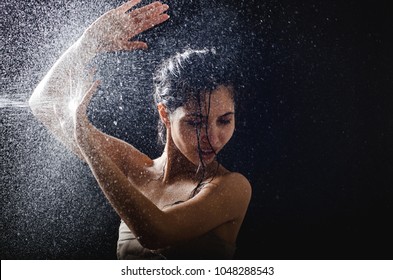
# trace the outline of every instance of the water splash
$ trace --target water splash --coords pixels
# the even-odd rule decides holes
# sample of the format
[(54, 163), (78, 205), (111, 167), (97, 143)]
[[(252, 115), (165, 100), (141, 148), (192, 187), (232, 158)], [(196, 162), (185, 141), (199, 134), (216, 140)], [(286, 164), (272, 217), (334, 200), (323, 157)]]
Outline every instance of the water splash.
[[(7, 227), (0, 237), (1, 259), (12, 258), (98, 258), (115, 257), (113, 249), (117, 235), (118, 218), (99, 189), (89, 169), (77, 158), (56, 140), (32, 114), (28, 102), (31, 93), (60, 55), (82, 34), (83, 30), (101, 14), (118, 5), (119, 1), (100, 0), (90, 4), (73, 1), (56, 0), (45, 3), (34, 1), (24, 2), (7, 0), (0, 3), (3, 14), (0, 23), (3, 33), (1, 49), (8, 50), (2, 53), (0, 95), (0, 131), (1, 149), (0, 192), (1, 220)], [(152, 104), (152, 71), (161, 60), (186, 47), (197, 48), (220, 46), (235, 52), (241, 51), (241, 40), (232, 37), (233, 29), (236, 24), (236, 11), (224, 6), (205, 5), (204, 1), (175, 1), (171, 5), (172, 20), (150, 32), (141, 35), (139, 39), (147, 41), (150, 48), (145, 52), (103, 54), (96, 59), (97, 75), (102, 82), (100, 89), (93, 98), (89, 114), (91, 121), (103, 131), (127, 141), (153, 157), (158, 154), (156, 143), (156, 118)], [(69, 111), (72, 116), (84, 88), (77, 84), (69, 96)], [(100, 241), (100, 247), (95, 246)]]
[(21, 108), (25, 108), (29, 107), (29, 106), (28, 102), (24, 101), (15, 100), (11, 100), (7, 98), (3, 97), (0, 97), (0, 109), (3, 108), (16, 108), (14, 109)]

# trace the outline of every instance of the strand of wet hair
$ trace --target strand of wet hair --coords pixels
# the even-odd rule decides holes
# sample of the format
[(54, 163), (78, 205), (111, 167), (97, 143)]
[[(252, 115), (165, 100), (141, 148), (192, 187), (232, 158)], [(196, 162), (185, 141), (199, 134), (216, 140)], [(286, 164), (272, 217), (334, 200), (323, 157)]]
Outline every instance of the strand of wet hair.
[[(202, 175), (200, 180), (197, 185), (192, 191), (189, 198), (193, 197), (198, 193), (201, 186), (205, 178), (206, 168), (203, 162), (202, 154), (200, 144), (200, 130), (201, 128), (196, 127), (196, 131), (198, 144), (198, 153), (200, 161), (200, 166), (199, 164), (198, 171), (201, 165), (202, 167)], [(208, 143), (210, 147), (213, 151), (215, 155), (215, 158), (217, 158), (217, 154), (215, 150), (213, 148), (211, 144), (210, 140), (208, 136), (208, 131), (207, 124), (205, 127)], [(209, 93), (208, 106), (206, 123), (208, 120), (210, 112), (211, 102), (211, 90)], [(205, 184), (207, 184), (212, 182), (216, 175), (218, 171), (220, 164), (217, 160), (217, 166), (215, 171), (210, 181)], [(202, 114), (201, 107), (200, 95), (197, 95), (197, 99), (200, 112), (200, 116)]]

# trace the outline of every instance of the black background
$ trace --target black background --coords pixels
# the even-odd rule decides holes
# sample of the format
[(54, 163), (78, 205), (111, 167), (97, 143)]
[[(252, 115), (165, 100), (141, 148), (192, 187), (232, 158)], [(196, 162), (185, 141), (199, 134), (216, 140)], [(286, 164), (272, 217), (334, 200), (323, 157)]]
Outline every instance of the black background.
[[(391, 13), (384, 1), (248, 1), (189, 1), (167, 1), (171, 7), (171, 22), (141, 37), (149, 41), (151, 52), (138, 54), (148, 66), (140, 66), (144, 74), (152, 69), (158, 59), (188, 44), (199, 46), (208, 45), (217, 38), (206, 26), (215, 22), (233, 23), (232, 16), (236, 14), (241, 39), (223, 39), (223, 43), (243, 54), (246, 86), (239, 106), (236, 134), (222, 155), (222, 164), (249, 177), (253, 189), (251, 204), (238, 239), (237, 259), (391, 259), (393, 246), (391, 230), (393, 193), (392, 130), (393, 126), (392, 97)], [(33, 117), (27, 108), (1, 107), (1, 114), (1, 253), (2, 259), (115, 259), (118, 218), (101, 193), (87, 167), (57, 143)], [(0, 4), (2, 36), (1, 95), (14, 100), (26, 101), (34, 87), (57, 58), (98, 15), (121, 2), (111, 1), (91, 10), (92, 4), (73, 1), (31, 1), (24, 3), (6, 1)], [(105, 98), (105, 88), (98, 95), (91, 117), (100, 128), (133, 144), (152, 156), (159, 155), (159, 150), (155, 145), (155, 118), (148, 101), (126, 96), (122, 101), (110, 94)], [(135, 70), (118, 71), (118, 60), (127, 59), (126, 53), (106, 56), (100, 61), (102, 75), (112, 74), (107, 87), (119, 86), (119, 79)], [(151, 77), (135, 75), (123, 83), (135, 83), (149, 91), (148, 85)], [(224, 7), (224, 17), (211, 17), (215, 7)], [(108, 101), (126, 107), (125, 111), (108, 109)], [(226, 38), (228, 28), (220, 26), (226, 32), (217, 32)], [(113, 126), (113, 118), (119, 121)]]

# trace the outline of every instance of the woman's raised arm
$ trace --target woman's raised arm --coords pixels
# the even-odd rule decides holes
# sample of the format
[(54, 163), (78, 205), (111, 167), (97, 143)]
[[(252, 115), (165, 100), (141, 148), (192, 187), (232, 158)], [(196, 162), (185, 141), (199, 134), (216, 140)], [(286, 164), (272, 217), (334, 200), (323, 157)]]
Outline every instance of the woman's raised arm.
[[(139, 242), (145, 247), (151, 249), (158, 249), (200, 236), (224, 224), (230, 224), (234, 228), (239, 229), (245, 215), (251, 196), (251, 186), (245, 177), (237, 173), (230, 173), (208, 184), (194, 197), (182, 203), (173, 205), (163, 210), (159, 208), (139, 190), (137, 183), (130, 180), (122, 168), (113, 158), (113, 154), (101, 146), (106, 143), (106, 136), (91, 124), (88, 119), (86, 113), (89, 103), (100, 82), (96, 80), (91, 86), (76, 109), (75, 128), (75, 138), (80, 149), (103, 192), (113, 207), (122, 219), (138, 238)], [(149, 166), (149, 161), (135, 153), (131, 158), (142, 166)], [(235, 231), (231, 236), (234, 240)]]
[(141, 0), (131, 0), (117, 8), (109, 11), (100, 17), (88, 27), (80, 38), (59, 58), (36, 88), (28, 101), (34, 115), (65, 145), (83, 160), (83, 156), (75, 140), (74, 133), (74, 119), (76, 107), (91, 84), (86, 67), (91, 59), (101, 52), (142, 49), (147, 48), (147, 43), (129, 40), (138, 34), (161, 23), (170, 17), (164, 13), (169, 7), (159, 2), (155, 2), (137, 9), (130, 10)]

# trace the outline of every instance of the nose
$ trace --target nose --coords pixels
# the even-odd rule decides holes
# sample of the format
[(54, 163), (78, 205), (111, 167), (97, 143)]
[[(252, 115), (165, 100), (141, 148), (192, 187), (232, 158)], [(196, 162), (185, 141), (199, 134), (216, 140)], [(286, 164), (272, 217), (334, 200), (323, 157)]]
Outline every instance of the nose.
[(217, 127), (213, 125), (209, 125), (206, 127), (202, 127), (201, 130), (201, 141), (206, 144), (210, 143), (213, 147), (217, 146), (217, 145), (219, 141), (218, 132), (219, 134)]

